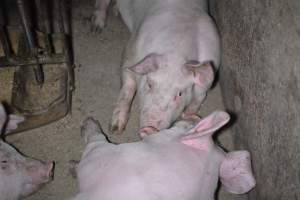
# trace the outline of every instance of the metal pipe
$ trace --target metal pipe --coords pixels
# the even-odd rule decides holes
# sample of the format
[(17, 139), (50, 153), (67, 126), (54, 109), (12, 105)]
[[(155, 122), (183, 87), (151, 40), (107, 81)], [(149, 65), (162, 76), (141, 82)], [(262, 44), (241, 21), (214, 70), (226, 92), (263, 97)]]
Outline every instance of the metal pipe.
[[(24, 0), (17, 0), (17, 3), (18, 7), (22, 22), (22, 26), (26, 36), (26, 40), (28, 44), (29, 49), (32, 56), (36, 57), (38, 53), (33, 33), (30, 26), (28, 12), (26, 12), (25, 3), (24, 5)], [(39, 85), (43, 84), (44, 80), (44, 75), (42, 67), (40, 64), (36, 65), (34, 65), (33, 68), (35, 75), (36, 80)], [(37, 63), (39, 63), (39, 62), (37, 58)]]
[[(29, 66), (36, 65), (38, 64), (37, 61), (36, 57), (32, 57), (26, 56), (25, 57), (19, 56), (12, 56), (8, 58), (6, 57), (0, 57), (0, 68), (8, 67), (23, 66)], [(67, 63), (68, 61), (68, 59), (65, 54), (51, 54), (47, 55), (39, 55), (38, 61), (39, 59), (39, 64), (55, 64)]]
[(6, 58), (7, 56), (7, 58), (10, 57), (12, 55), (12, 51), (10, 46), (9, 43), (9, 42), (6, 31), (4, 27), (5, 26), (0, 25), (0, 41), (2, 45), (2, 47)]
[(2, 4), (0, 2), (0, 41), (2, 45), (3, 50), (6, 57), (10, 57), (12, 53), (12, 50), (10, 45), (9, 40), (5, 27), (5, 20), (3, 15), (4, 15)]
[(43, 0), (41, 4), (41, 0), (35, 0), (35, 2), (39, 25), (39, 27), (43, 33), (45, 37), (44, 38), (46, 53), (49, 54), (52, 52), (52, 47), (50, 37), (50, 29), (49, 17), (49, 13), (47, 8), (48, 2), (47, 0)]

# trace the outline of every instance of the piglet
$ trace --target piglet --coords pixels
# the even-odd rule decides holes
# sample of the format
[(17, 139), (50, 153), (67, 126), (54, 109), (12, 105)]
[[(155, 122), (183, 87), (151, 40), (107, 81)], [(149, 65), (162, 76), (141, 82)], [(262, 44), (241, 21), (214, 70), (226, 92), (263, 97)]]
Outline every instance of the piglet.
[[(51, 180), (53, 176), (54, 163), (52, 162), (45, 163), (37, 160), (26, 157), (21, 154), (15, 149), (0, 138), (0, 200), (18, 200), (23, 198), (31, 194), (36, 191), (45, 183)], [(0, 129), (3, 133), (17, 128), (17, 124), (23, 121), (24, 119), (23, 117), (12, 115), (7, 116), (5, 111), (2, 105), (0, 103)]]
[(236, 151), (227, 153), (213, 143), (212, 134), (228, 122), (230, 118), (227, 113), (219, 111), (215, 111), (195, 125), (188, 121), (179, 121), (172, 128), (163, 130), (155, 134), (141, 134), (144, 138), (138, 142), (115, 145), (108, 142), (102, 133), (99, 123), (90, 118), (85, 121), (82, 130), (87, 145), (80, 162), (76, 167), (78, 181), (79, 193), (73, 200), (122, 200), (126, 199), (153, 200), (213, 200), (219, 178), (226, 190), (232, 193), (239, 194), (245, 193), (252, 189), (255, 185), (255, 180), (252, 173), (250, 155), (248, 151)]

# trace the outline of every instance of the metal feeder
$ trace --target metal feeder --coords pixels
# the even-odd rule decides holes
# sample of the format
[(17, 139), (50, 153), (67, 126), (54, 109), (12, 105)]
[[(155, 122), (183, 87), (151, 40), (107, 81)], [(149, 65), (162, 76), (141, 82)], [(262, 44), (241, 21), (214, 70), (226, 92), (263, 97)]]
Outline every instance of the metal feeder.
[(61, 0), (5, 0), (0, 2), (0, 101), (4, 103), (11, 112), (25, 116), (26, 121), (20, 125), (16, 132), (41, 126), (62, 118), (71, 110), (71, 93), (74, 86), (73, 75), (72, 55), (70, 37), (70, 12), (68, 2)]

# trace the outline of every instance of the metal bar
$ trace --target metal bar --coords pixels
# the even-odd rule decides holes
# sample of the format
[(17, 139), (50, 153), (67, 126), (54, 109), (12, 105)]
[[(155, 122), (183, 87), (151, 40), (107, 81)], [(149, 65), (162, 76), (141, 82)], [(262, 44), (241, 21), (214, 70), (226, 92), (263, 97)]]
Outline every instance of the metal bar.
[(11, 46), (10, 45), (9, 40), (5, 27), (5, 20), (3, 15), (4, 15), (2, 4), (0, 2), (0, 41), (2, 45), (3, 50), (6, 57), (7, 57), (11, 56), (12, 52)]
[(10, 57), (12, 54), (11, 46), (10, 46), (7, 34), (5, 28), (4, 30), (4, 26), (0, 25), (0, 41), (2, 45), (3, 50), (6, 57)]
[(65, 33), (63, 21), (62, 11), (61, 6), (61, 2), (62, 4), (61, 0), (53, 0), (54, 15), (54, 19), (57, 30), (56, 29), (57, 33), (65, 34), (63, 33)]
[[(26, 14), (26, 9), (25, 7), (24, 0), (17, 0), (18, 7), (22, 22), (22, 26), (24, 30), (26, 37), (29, 49), (32, 56), (37, 56), (38, 53), (36, 45), (34, 38), (33, 33), (30, 26), (28, 12)], [(44, 81), (44, 75), (42, 67), (39, 63), (38, 65), (34, 65), (33, 68), (35, 75), (37, 83), (41, 85)], [(37, 61), (38, 63), (38, 60)]]
[(38, 18), (39, 26), (45, 37), (44, 38), (46, 53), (50, 54), (52, 51), (52, 47), (50, 37), (50, 30), (49, 15), (48, 15), (49, 13), (47, 8), (48, 2), (47, 0), (43, 0), (41, 3), (41, 0), (35, 0), (36, 9)]
[[(70, 43), (71, 43), (68, 36), (65, 31), (65, 26), (63, 25), (69, 25), (69, 18), (66, 17), (67, 15), (66, 3), (65, 0), (54, 0), (53, 3), (54, 3), (53, 8), (54, 6), (54, 20), (57, 23), (58, 35), (60, 35), (60, 39), (63, 45), (63, 52), (66, 56), (67, 59), (68, 75), (70, 78), (70, 83), (69, 83), (72, 89), (73, 89), (74, 85), (74, 78), (72, 62), (73, 62), (71, 48)], [(64, 13), (66, 15), (63, 15), (63, 11)]]
[(38, 63), (36, 57), (29, 57), (13, 56), (8, 58), (6, 57), (0, 57), (0, 68), (8, 67), (23, 66), (28, 66), (40, 64), (57, 64), (64, 63), (68, 62), (68, 58), (63, 54), (54, 54), (50, 55), (40, 55), (38, 58)]

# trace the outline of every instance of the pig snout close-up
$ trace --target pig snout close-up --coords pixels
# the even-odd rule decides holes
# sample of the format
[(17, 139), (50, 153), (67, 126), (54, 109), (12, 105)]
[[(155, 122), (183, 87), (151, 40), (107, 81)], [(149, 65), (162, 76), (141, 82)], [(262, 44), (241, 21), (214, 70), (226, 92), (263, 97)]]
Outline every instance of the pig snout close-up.
[(92, 118), (88, 118), (84, 123), (82, 129), (82, 136), (85, 138), (86, 146), (80, 161), (76, 168), (79, 193), (74, 199), (79, 200), (113, 200), (129, 199), (152, 200), (158, 199), (169, 200), (213, 200), (219, 179), (227, 191), (236, 194), (241, 194), (250, 191), (255, 185), (255, 180), (252, 173), (250, 155), (248, 151), (241, 151), (225, 152), (213, 142), (212, 134), (228, 122), (230, 118), (227, 113), (220, 111), (216, 111), (195, 124), (184, 121), (176, 122), (173, 127), (160, 131), (155, 134), (145, 135), (140, 142), (128, 143), (116, 145), (108, 142), (98, 122)]
[[(0, 200), (18, 200), (30, 195), (36, 191), (44, 184), (50, 181), (53, 177), (54, 163), (52, 162), (44, 162), (33, 159), (25, 156), (18, 152), (17, 150), (7, 143), (0, 139)], [(18, 124), (24, 120), (24, 118), (19, 116), (13, 115), (7, 115), (3, 107), (0, 103), (0, 129), (3, 133), (17, 128)]]
[[(219, 35), (215, 24), (208, 13), (208, 5), (206, 0), (165, 1), (147, 0), (117, 0), (116, 5), (124, 21), (131, 33), (131, 37), (125, 49), (122, 64), (122, 86), (116, 106), (113, 112), (110, 128), (111, 132), (123, 133), (129, 118), (129, 114), (134, 96), (137, 94), (139, 100), (140, 118), (140, 128), (153, 132), (167, 128), (180, 116), (186, 118), (195, 117), (214, 79), (215, 72), (218, 68), (220, 63), (220, 46)], [(95, 11), (92, 18), (92, 22), (95, 30), (103, 29), (106, 23), (107, 10), (110, 0), (96, 0)]]

